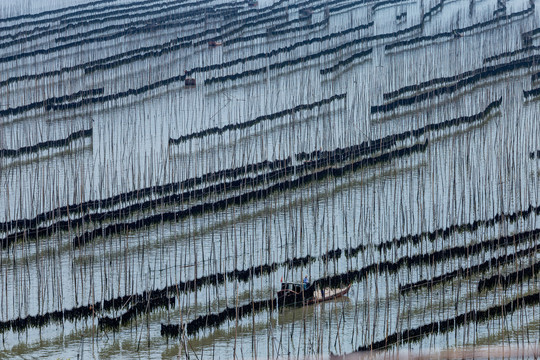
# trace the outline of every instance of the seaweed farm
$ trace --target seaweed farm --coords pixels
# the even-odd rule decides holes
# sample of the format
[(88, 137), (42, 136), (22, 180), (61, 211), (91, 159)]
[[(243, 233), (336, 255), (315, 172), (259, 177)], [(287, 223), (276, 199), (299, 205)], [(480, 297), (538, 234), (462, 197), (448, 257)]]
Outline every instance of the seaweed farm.
[[(465, 359), (486, 349), (512, 349), (523, 358), (538, 356), (540, 343), (540, 23), (534, 0), (94, 0), (0, 1), (0, 358), (192, 359), (311, 358), (419, 355), (443, 357), (461, 351)], [(278, 296), (287, 286), (302, 288), (303, 303), (286, 304)]]

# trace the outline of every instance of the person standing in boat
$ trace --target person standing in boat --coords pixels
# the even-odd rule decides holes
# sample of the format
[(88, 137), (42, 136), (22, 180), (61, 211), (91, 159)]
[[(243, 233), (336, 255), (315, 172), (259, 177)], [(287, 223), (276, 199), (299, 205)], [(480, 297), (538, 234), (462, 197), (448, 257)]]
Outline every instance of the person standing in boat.
[(304, 285), (304, 290), (306, 290), (309, 286), (309, 282), (308, 277), (306, 274), (305, 277), (303, 281)]

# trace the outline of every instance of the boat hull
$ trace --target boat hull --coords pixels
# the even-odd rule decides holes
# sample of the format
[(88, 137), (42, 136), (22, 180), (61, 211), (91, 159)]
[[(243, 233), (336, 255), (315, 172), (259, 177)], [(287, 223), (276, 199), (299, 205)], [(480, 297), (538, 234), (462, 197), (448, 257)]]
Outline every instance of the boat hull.
[(344, 296), (349, 292), (351, 285), (349, 285), (345, 288), (337, 289), (332, 289), (328, 288), (324, 289), (324, 292), (320, 290), (318, 290), (314, 292), (314, 296), (309, 300), (308, 304), (314, 303), (318, 303), (332, 300), (340, 298)]
[(352, 285), (348, 285), (347, 287), (338, 289), (325, 288), (324, 290), (315, 290), (313, 287), (296, 291), (288, 289), (281, 289), (277, 294), (278, 306), (300, 306), (329, 301), (342, 297), (348, 293)]

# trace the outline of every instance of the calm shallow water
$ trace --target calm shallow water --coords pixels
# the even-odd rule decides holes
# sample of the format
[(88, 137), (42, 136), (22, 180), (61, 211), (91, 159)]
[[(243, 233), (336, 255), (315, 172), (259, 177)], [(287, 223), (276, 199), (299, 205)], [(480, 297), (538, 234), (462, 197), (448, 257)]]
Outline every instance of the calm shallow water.
[[(430, 140), (426, 151), (334, 178), (322, 180), (291, 191), (276, 193), (264, 199), (172, 223), (167, 222), (142, 230), (101, 238), (80, 249), (71, 249), (73, 237), (101, 225), (94, 223), (32, 241), (20, 242), (0, 253), (1, 268), (0, 321), (88, 304), (104, 299), (155, 289), (198, 277), (309, 255), (318, 256), (331, 250), (385, 242), (400, 237), (509, 213), (540, 205), (538, 179), (539, 159), (529, 159), (529, 152), (539, 149), (538, 101), (524, 102), (522, 91), (534, 87), (529, 77), (537, 68), (508, 73), (384, 116), (370, 114), (370, 106), (383, 103), (383, 93), (434, 78), (453, 75), (481, 67), (485, 57), (519, 48), (520, 34), (537, 26), (537, 14), (460, 38), (392, 52), (384, 51), (384, 42), (373, 43), (373, 53), (368, 61), (356, 61), (333, 74), (322, 76), (319, 71), (363, 48), (358, 46), (304, 64), (219, 85), (203, 86), (204, 79), (266, 66), (265, 59), (196, 75), (198, 87), (186, 89), (180, 82), (142, 95), (66, 111), (38, 111), (0, 119), (0, 148), (15, 148), (65, 136), (74, 131), (93, 126), (91, 143), (75, 143), (66, 151), (0, 162), (0, 221), (29, 217), (60, 206), (109, 197), (130, 190), (182, 180), (210, 172), (268, 160), (283, 159), (303, 151), (332, 150), (481, 111), (491, 102), (502, 96), (500, 111), (481, 123), (428, 133), (417, 141)], [(98, 330), (97, 317), (15, 333), (4, 331), (0, 357), (78, 357), (172, 358), (187, 352), (202, 358), (300, 357), (347, 353), (392, 333), (509, 301), (518, 296), (539, 291), (536, 279), (506, 288), (478, 293), (476, 284), (490, 272), (456, 279), (433, 288), (399, 296), (398, 285), (425, 279), (533, 245), (535, 239), (520, 247), (487, 251), (481, 255), (451, 259), (429, 266), (405, 267), (395, 274), (374, 274), (353, 284), (351, 293), (343, 300), (303, 308), (265, 311), (202, 332), (183, 341), (161, 337), (160, 323), (176, 324), (238, 304), (273, 297), (281, 280), (298, 281), (307, 273), (313, 280), (384, 261), (478, 242), (538, 228), (540, 219), (534, 216), (513, 223), (503, 220), (493, 226), (392, 249), (383, 253), (371, 247), (354, 258), (326, 262), (319, 260), (302, 269), (279, 268), (276, 272), (245, 282), (227, 281), (224, 285), (204, 287), (194, 293), (179, 293), (173, 307), (141, 316), (116, 332)], [(281, 61), (335, 46), (358, 37), (395, 31), (418, 23), (421, 3), (409, 2), (374, 12), (367, 5), (331, 16), (328, 28), (289, 40), (208, 49), (204, 46), (89, 74), (78, 71), (36, 81), (22, 81), (0, 89), (2, 109), (101, 86), (107, 95), (182, 74), (184, 69), (227, 61), (373, 21), (373, 29), (304, 47), (270, 60)], [(474, 323), (445, 334), (428, 336), (401, 349), (443, 349), (469, 345), (534, 342), (538, 339), (539, 306), (531, 306), (483, 323)], [(77, 47), (53, 54), (1, 64), (2, 77), (47, 71), (141, 47), (165, 42), (179, 35), (169, 30), (150, 36), (135, 36)], [(468, 1), (449, 2), (425, 24), (423, 35), (429, 35), (491, 19), (496, 1), (478, 1), (470, 13)], [(168, 146), (168, 139), (213, 127), (245, 121), (341, 93), (348, 93), (345, 100), (262, 123), (254, 127)], [(45, 10), (45, 4), (26, 4), (15, 9), (13, 3), (0, 7), (3, 16)], [(509, 273), (538, 261), (536, 254), (495, 270)], [(507, 14), (527, 8), (527, 2), (508, 1)], [(154, 211), (177, 211), (193, 205), (185, 203), (162, 207)], [(396, 13), (407, 10), (407, 23), (395, 24)], [(128, 219), (135, 220), (155, 212), (134, 212)], [(47, 46), (47, 38), (26, 46)], [(212, 201), (233, 195), (211, 194)], [(5, 54), (24, 50), (13, 46)], [(50, 6), (61, 7), (71, 2), (59, 2)], [(424, 3), (425, 11), (436, 3)]]

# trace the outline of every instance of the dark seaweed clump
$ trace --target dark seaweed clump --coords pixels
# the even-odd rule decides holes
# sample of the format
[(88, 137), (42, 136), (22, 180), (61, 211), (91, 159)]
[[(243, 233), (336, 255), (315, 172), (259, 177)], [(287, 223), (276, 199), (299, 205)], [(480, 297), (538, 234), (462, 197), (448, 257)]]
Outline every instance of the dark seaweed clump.
[(36, 153), (42, 150), (47, 149), (54, 148), (63, 147), (68, 145), (75, 140), (92, 136), (93, 129), (91, 127), (90, 129), (77, 131), (72, 133), (63, 139), (45, 141), (34, 145), (22, 147), (17, 149), (0, 149), (0, 157), (14, 157), (19, 156), (25, 154)]
[(221, 134), (228, 131), (243, 129), (254, 126), (264, 121), (274, 120), (283, 117), (287, 115), (291, 115), (297, 112), (305, 110), (310, 110), (334, 102), (334, 101), (343, 99), (346, 97), (346, 93), (343, 94), (335, 95), (319, 101), (308, 104), (304, 104), (298, 105), (293, 108), (287, 109), (271, 114), (263, 115), (251, 120), (239, 123), (229, 124), (222, 127), (216, 127), (210, 128), (193, 133), (185, 135), (175, 139), (169, 138), (169, 144), (178, 144), (195, 138), (199, 138), (216, 134)]
[(389, 335), (384, 339), (372, 343), (364, 346), (360, 346), (357, 351), (370, 351), (384, 349), (396, 344), (420, 341), (424, 337), (434, 334), (441, 334), (451, 331), (468, 323), (478, 323), (506, 315), (526, 306), (536, 305), (540, 303), (540, 293), (536, 293), (525, 296), (518, 297), (502, 305), (495, 305), (485, 310), (472, 310), (454, 317), (443, 320), (430, 323), (413, 329), (409, 329)]
[[(529, 57), (512, 61), (507, 63), (499, 64), (468, 72), (463, 74), (435, 79), (416, 85), (407, 86), (393, 93), (393, 94), (409, 92), (414, 89), (419, 89), (439, 83), (451, 82), (457, 80), (459, 80), (452, 84), (435, 88), (406, 98), (400, 98), (384, 104), (371, 106), (371, 114), (388, 112), (402, 106), (407, 106), (433, 98), (445, 94), (452, 94), (465, 87), (476, 83), (482, 80), (492, 77), (496, 77), (502, 74), (524, 68), (529, 68), (534, 66), (539, 63), (540, 55), (534, 55)], [(524, 94), (527, 98), (529, 92), (524, 91)]]
[[(535, 66), (540, 63), (540, 55), (533, 55), (528, 57), (514, 60), (509, 62), (476, 69), (452, 76), (436, 78), (417, 84), (405, 86), (395, 91), (382, 94), (385, 100), (397, 97), (409, 92), (416, 92), (431, 86), (456, 82), (456, 83), (448, 86), (434, 89), (425, 93), (417, 95), (422, 97), (419, 101), (444, 93), (451, 93), (467, 85), (473, 84), (483, 79), (500, 75), (506, 72), (517, 70), (523, 68), (527, 68)], [(375, 110), (380, 108), (381, 113), (384, 109), (384, 105), (393, 108), (398, 106), (412, 104), (412, 98), (407, 98), (398, 100), (383, 105), (372, 107)]]
[[(155, 194), (163, 194), (171, 193), (190, 188), (205, 183), (210, 183), (220, 181), (229, 178), (235, 178), (246, 175), (250, 173), (257, 173), (266, 169), (275, 170), (290, 167), (292, 158), (274, 160), (272, 161), (264, 160), (264, 161), (235, 168), (227, 169), (205, 174), (199, 177), (192, 178), (179, 182), (144, 188), (119, 194), (105, 199), (93, 200), (61, 207), (42, 213), (31, 219), (17, 219), (10, 221), (0, 223), (0, 231), (6, 232), (18, 229), (23, 229), (27, 230), (37, 228), (40, 223), (73, 214), (85, 213), (91, 210), (104, 209), (123, 203), (146, 198)], [(55, 231), (52, 226), (39, 231), (46, 233), (50, 233)], [(63, 228), (61, 224), (57, 224), (55, 227)], [(18, 237), (22, 237), (21, 233)]]
[(139, 230), (149, 226), (169, 221), (176, 222), (188, 217), (200, 215), (209, 211), (216, 211), (223, 210), (230, 206), (244, 204), (254, 200), (259, 200), (267, 197), (276, 192), (281, 192), (295, 189), (315, 181), (319, 181), (328, 177), (328, 176), (339, 177), (347, 173), (388, 161), (418, 152), (424, 152), (428, 145), (428, 141), (422, 144), (416, 144), (412, 146), (395, 150), (376, 156), (362, 159), (338, 168), (328, 168), (300, 176), (294, 179), (276, 183), (268, 187), (243, 193), (243, 194), (227, 198), (214, 202), (202, 203), (183, 210), (162, 213), (143, 218), (130, 222), (118, 223), (88, 231), (74, 238), (72, 243), (74, 247), (80, 247), (100, 236), (106, 237), (123, 232)]
[[(413, 290), (418, 290), (424, 287), (432, 287), (442, 282), (450, 280), (460, 276), (471, 276), (477, 274), (496, 268), (513, 261), (536, 252), (538, 250), (538, 246), (536, 243), (534, 246), (521, 250), (515, 253), (502, 255), (497, 257), (493, 257), (479, 264), (465, 268), (461, 267), (453, 271), (449, 272), (427, 279), (403, 285), (400, 285), (399, 290), (402, 295)], [(483, 278), (480, 282), (481, 283), (485, 281)], [(478, 288), (480, 289), (480, 283)]]
[(498, 23), (502, 21), (506, 21), (526, 15), (534, 14), (534, 3), (530, 7), (524, 10), (507, 15), (506, 14), (502, 14), (492, 19), (466, 27), (428, 36), (423, 36), (392, 43), (385, 45), (385, 50), (387, 51), (402, 47), (410, 46), (415, 44), (435, 41), (441, 39), (450, 39), (456, 37), (457, 34), (462, 35), (472, 31), (484, 28)]
[(491, 276), (490, 278), (482, 279), (478, 284), (478, 291), (490, 290), (498, 286), (502, 287), (504, 289), (511, 285), (523, 282), (525, 280), (533, 278), (540, 270), (540, 262), (537, 262), (532, 265), (514, 272), (504, 275), (499, 274)]
[(99, 318), (98, 325), (103, 329), (109, 328), (114, 330), (118, 329), (120, 325), (124, 325), (126, 324), (138, 315), (143, 313), (147, 313), (158, 307), (167, 307), (170, 305), (174, 305), (175, 301), (175, 297), (160, 296), (158, 297), (151, 298), (147, 301), (141, 301), (137, 302), (133, 305), (125, 312), (121, 315), (116, 317), (109, 317), (107, 316)]
[[(254, 178), (245, 178), (230, 182), (213, 185), (202, 189), (186, 191), (182, 193), (151, 200), (108, 212), (96, 213), (73, 219), (58, 221), (48, 226), (25, 228), (23, 232), (17, 232), (6, 236), (1, 242), (5, 248), (19, 239), (29, 239), (52, 234), (60, 230), (65, 230), (89, 221), (103, 221), (107, 219), (122, 218), (134, 211), (148, 210), (157, 206), (201, 198), (214, 192), (222, 193), (230, 190), (265, 184), (270, 180), (274, 181), (292, 174), (296, 174), (347, 161), (357, 157), (388, 149), (397, 142), (413, 136), (418, 137), (432, 130), (437, 130), (472, 122), (485, 118), (495, 108), (501, 105), (502, 98), (491, 103), (480, 113), (470, 116), (466, 116), (428, 125), (418, 129), (388, 136), (384, 138), (342, 149), (339, 148), (330, 152), (314, 152), (310, 154), (301, 153), (297, 155), (298, 160), (308, 158), (316, 159), (297, 166), (280, 167), (275, 172), (261, 174)], [(255, 198), (258, 194), (262, 196), (270, 191), (276, 191), (284, 183), (279, 183), (266, 190), (254, 191), (215, 203), (206, 203), (175, 213), (168, 213), (163, 216), (155, 214), (152, 218), (140, 219), (136, 223), (115, 224), (103, 229), (97, 229), (74, 239), (74, 247), (82, 245), (105, 232), (105, 236), (117, 233), (128, 227), (140, 228), (169, 219), (175, 221), (221, 207), (245, 202)], [(404, 156), (410, 154), (411, 148), (395, 150), (391, 152), (370, 158), (363, 159), (340, 169), (332, 169), (332, 176), (340, 176), (339, 172), (353, 170), (391, 160), (393, 156)], [(329, 169), (325, 169), (299, 178), (295, 186), (327, 176)], [(412, 152), (418, 151), (415, 147)], [(77, 207), (71, 211), (76, 212)], [(136, 193), (141, 196), (141, 191)], [(84, 206), (90, 207), (91, 203)]]
[(540, 158), (540, 150), (535, 151), (537, 152), (532, 151), (534, 152), (530, 152), (529, 156), (532, 160), (533, 159), (536, 157), (536, 158)]
[(354, 61), (354, 60), (363, 58), (369, 55), (371, 55), (373, 49), (369, 48), (368, 50), (361, 51), (354, 54), (350, 56), (345, 59), (340, 61), (336, 64), (328, 68), (322, 69), (320, 70), (320, 74), (322, 75), (336, 71), (341, 67), (342, 67), (349, 64)]
[(187, 335), (193, 335), (203, 328), (210, 327), (217, 327), (227, 321), (235, 320), (267, 309), (272, 310), (276, 308), (277, 304), (277, 299), (267, 299), (269, 300), (254, 301), (239, 307), (229, 307), (218, 313), (203, 315), (187, 323), (185, 327)]
[(104, 90), (103, 88), (95, 88), (97, 89), (86, 90), (82, 90), (78, 92), (73, 94), (56, 97), (49, 98), (44, 100), (31, 103), (26, 105), (22, 105), (17, 107), (0, 110), (0, 116), (5, 116), (16, 115), (32, 110), (43, 108), (50, 111), (52, 107), (63, 104), (67, 101), (70, 101), (78, 98), (103, 94)]

